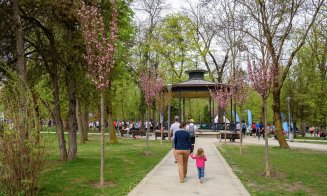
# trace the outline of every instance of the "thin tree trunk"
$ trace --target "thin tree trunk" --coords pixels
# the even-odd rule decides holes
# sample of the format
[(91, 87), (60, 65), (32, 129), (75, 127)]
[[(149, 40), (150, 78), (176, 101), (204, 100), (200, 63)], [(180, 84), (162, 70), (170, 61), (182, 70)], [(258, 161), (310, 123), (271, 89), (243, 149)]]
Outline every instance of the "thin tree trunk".
[(264, 117), (264, 128), (265, 134), (264, 132), (265, 136), (265, 167), (266, 177), (270, 177), (270, 173), (269, 160), (269, 155), (268, 138), (267, 121), (267, 100), (263, 98)]
[(146, 127), (147, 125), (146, 136), (146, 154), (148, 157), (149, 153), (149, 147), (148, 149), (149, 144), (148, 146), (149, 140), (149, 132), (150, 128), (149, 124), (150, 120), (150, 110), (151, 110), (149, 106), (148, 105), (147, 116), (147, 122)]
[(88, 105), (85, 106), (85, 111), (82, 112), (82, 123), (84, 134), (83, 133), (84, 139), (84, 141), (88, 141), (89, 124), (89, 116)]
[(80, 134), (80, 143), (85, 143), (84, 128), (83, 124), (83, 120), (82, 120), (84, 116), (81, 114), (81, 110), (80, 105), (78, 100), (76, 100), (76, 116), (78, 128), (79, 136)]
[[(243, 143), (242, 145), (243, 141), (243, 138), (242, 135), (243, 137), (242, 132), (243, 126), (241, 122), (242, 122), (241, 117), (241, 113), (242, 109), (240, 106), (240, 114), (239, 118), (240, 128), (240, 154), (243, 154)], [(235, 112), (236, 115), (236, 110)], [(236, 107), (234, 108), (236, 109)]]
[[(69, 79), (68, 77), (68, 94), (69, 102), (68, 121), (68, 133), (69, 145), (68, 160), (72, 160), (77, 159), (77, 129), (76, 110), (76, 87), (75, 80), (74, 82), (72, 75)], [(73, 74), (74, 73), (70, 73), (69, 75)]]
[(102, 187), (104, 184), (104, 160), (105, 154), (104, 143), (105, 139), (104, 126), (105, 123), (103, 122), (105, 121), (104, 114), (104, 94), (103, 90), (101, 90), (100, 95), (100, 111), (101, 119), (100, 128), (101, 132), (100, 143), (101, 155), (100, 160), (101, 158), (100, 169), (100, 186)]
[(113, 100), (111, 88), (111, 85), (109, 85), (110, 87), (109, 91), (108, 108), (108, 121), (109, 137), (110, 143), (116, 144), (117, 142), (118, 144), (118, 139), (116, 134), (116, 130), (114, 126), (113, 119), (113, 113), (112, 115), (113, 107), (113, 103), (112, 105)]
[(227, 130), (226, 123), (226, 118), (227, 120), (225, 109), (224, 110), (224, 117), (223, 121), (224, 119), (225, 129), (224, 135), (225, 141), (225, 145), (226, 143), (226, 128)]
[(280, 90), (276, 89), (273, 88), (273, 103), (274, 121), (276, 129), (277, 137), (277, 138), (279, 142), (280, 147), (285, 148), (289, 148), (289, 146), (286, 141), (283, 134), (282, 127), (282, 123), (280, 113)]

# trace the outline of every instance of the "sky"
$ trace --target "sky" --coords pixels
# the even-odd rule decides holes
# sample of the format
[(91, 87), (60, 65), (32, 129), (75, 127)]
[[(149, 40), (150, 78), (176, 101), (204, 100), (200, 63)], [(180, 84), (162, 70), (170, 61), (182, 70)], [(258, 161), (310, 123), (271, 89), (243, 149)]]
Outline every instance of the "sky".
[[(187, 0), (165, 0), (165, 3), (168, 7), (168, 9), (164, 10), (161, 15), (163, 16), (169, 14), (178, 12), (183, 10), (183, 6), (184, 7), (188, 5), (186, 1)], [(135, 20), (138, 20), (144, 18), (144, 12), (134, 9), (135, 15)], [(192, 2), (196, 2), (198, 0), (189, 0)], [(139, 0), (137, 1), (141, 1), (143, 0)]]

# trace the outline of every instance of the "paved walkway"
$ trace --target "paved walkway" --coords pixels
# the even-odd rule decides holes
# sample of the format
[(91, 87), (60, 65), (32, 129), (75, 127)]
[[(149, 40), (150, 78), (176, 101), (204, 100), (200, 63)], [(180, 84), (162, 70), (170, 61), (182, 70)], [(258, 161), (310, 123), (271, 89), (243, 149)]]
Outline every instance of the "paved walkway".
[(250, 195), (233, 172), (222, 156), (215, 147), (215, 142), (219, 141), (215, 138), (196, 138), (195, 150), (196, 148), (203, 147), (208, 160), (206, 163), (205, 176), (205, 181), (201, 184), (197, 178), (197, 170), (195, 164), (195, 160), (189, 158), (188, 173), (184, 183), (180, 183), (179, 181), (177, 165), (174, 161), (172, 151), (170, 151), (164, 159), (129, 193), (129, 196), (187, 196), (191, 195), (212, 196), (234, 196)]

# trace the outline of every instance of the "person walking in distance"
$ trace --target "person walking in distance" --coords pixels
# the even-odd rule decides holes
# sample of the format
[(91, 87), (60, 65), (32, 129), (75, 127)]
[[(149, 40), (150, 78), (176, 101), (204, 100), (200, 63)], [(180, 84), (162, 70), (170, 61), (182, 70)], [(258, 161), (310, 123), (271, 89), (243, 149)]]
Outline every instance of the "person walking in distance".
[(174, 140), (175, 132), (180, 129), (179, 117), (177, 116), (174, 117), (175, 121), (170, 127), (170, 133), (172, 133), (172, 146), (175, 159), (175, 163), (177, 163), (176, 155), (175, 152), (174, 147), (175, 149)]
[(189, 122), (191, 123), (188, 125), (187, 124), (186, 130), (188, 130), (189, 131), (192, 145), (191, 153), (193, 152), (195, 141), (195, 132), (198, 131), (201, 133), (198, 129), (198, 127), (194, 124), (194, 120), (192, 119), (191, 118)]
[(191, 158), (196, 160), (196, 165), (198, 172), (198, 176), (200, 183), (202, 183), (204, 179), (205, 163), (206, 160), (207, 162), (207, 159), (205, 155), (204, 156), (204, 152), (203, 148), (198, 148), (196, 155), (195, 156), (192, 152), (192, 154), (190, 154)]
[(186, 124), (187, 123), (183, 122), (180, 124), (180, 128), (177, 132), (176, 130), (174, 137), (175, 153), (177, 159), (179, 178), (181, 183), (183, 183), (185, 178), (187, 174), (188, 160), (192, 146), (189, 132), (186, 129)]
[(264, 140), (265, 134), (264, 135), (265, 132), (264, 127), (262, 122), (260, 122), (259, 127), (258, 140), (260, 140), (261, 135)]

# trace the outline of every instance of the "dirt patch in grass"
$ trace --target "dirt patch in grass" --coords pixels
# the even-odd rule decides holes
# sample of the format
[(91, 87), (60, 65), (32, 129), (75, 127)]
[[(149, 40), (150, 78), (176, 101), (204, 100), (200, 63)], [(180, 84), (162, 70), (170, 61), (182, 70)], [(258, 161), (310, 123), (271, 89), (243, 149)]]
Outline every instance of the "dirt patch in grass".
[(271, 171), (270, 176), (271, 174), (271, 177), (278, 179), (284, 179), (286, 177), (285, 173), (277, 171)]
[[(270, 171), (270, 177), (268, 178), (283, 179), (287, 176), (283, 173), (278, 171)], [(266, 172), (264, 170), (263, 172), (258, 175), (262, 176), (266, 176)]]
[(111, 187), (114, 187), (118, 185), (116, 184), (112, 181), (105, 181), (103, 186), (100, 186), (100, 182), (98, 181), (90, 181), (89, 184), (91, 187), (99, 189)]
[(293, 192), (294, 191), (303, 190), (304, 188), (304, 186), (302, 182), (294, 182), (296, 183), (289, 184), (287, 187), (287, 189)]

